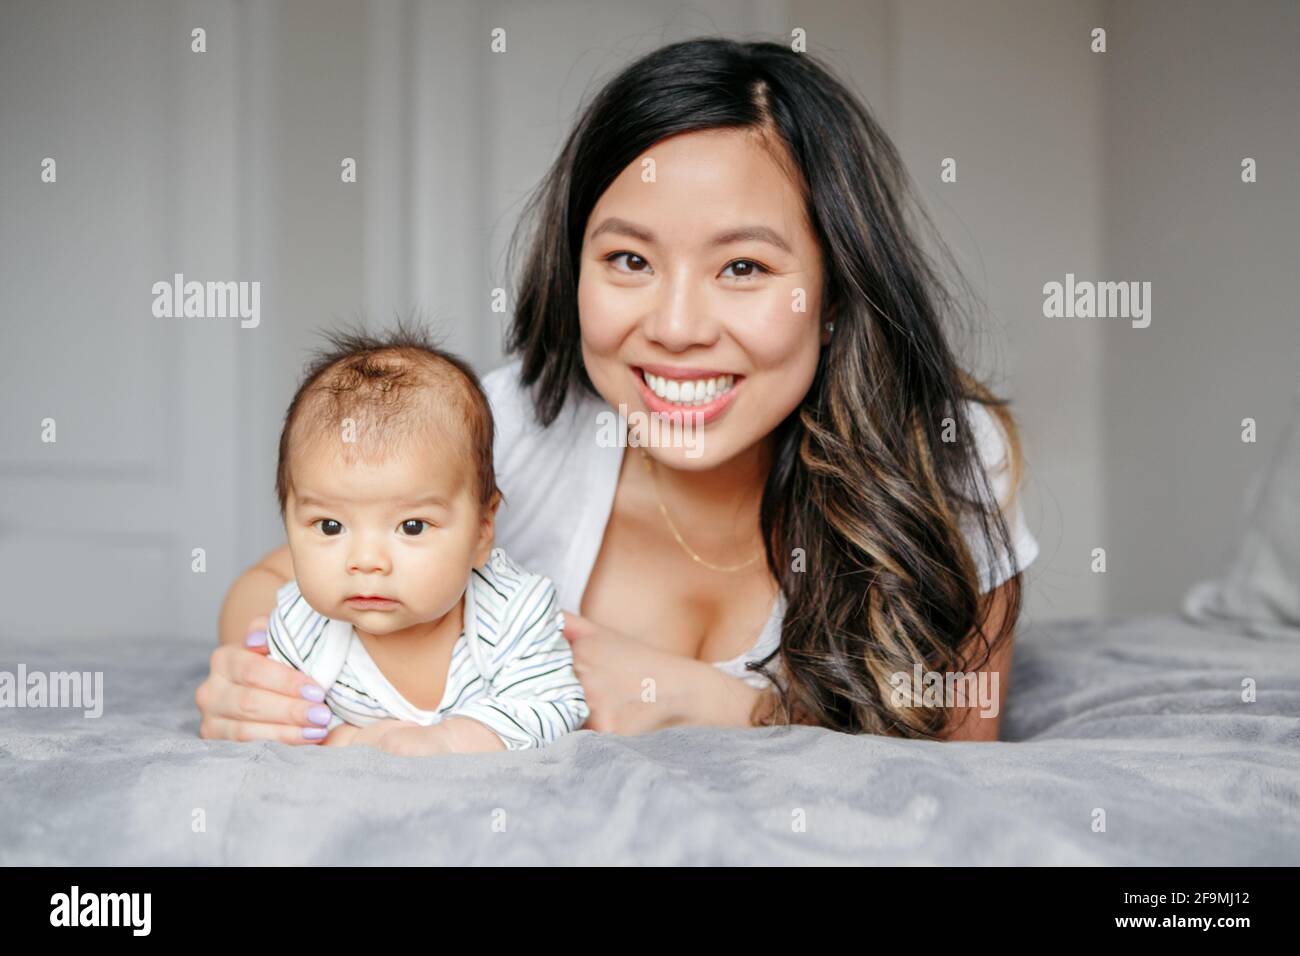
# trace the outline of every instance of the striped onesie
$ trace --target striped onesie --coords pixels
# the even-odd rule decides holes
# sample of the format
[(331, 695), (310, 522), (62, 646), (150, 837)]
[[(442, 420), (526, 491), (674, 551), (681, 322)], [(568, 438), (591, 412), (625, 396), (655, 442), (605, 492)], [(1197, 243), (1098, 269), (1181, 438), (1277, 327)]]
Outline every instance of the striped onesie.
[(510, 750), (541, 747), (580, 727), (590, 712), (574, 669), (571, 649), (563, 635), (563, 622), (554, 585), (549, 578), (522, 569), (497, 547), (482, 568), (473, 568), (465, 591), (464, 628), (455, 645), (442, 701), (435, 711), (422, 710), (407, 702), (380, 671), (349, 623), (319, 615), (303, 598), (296, 581), (288, 582), (277, 591), (277, 604), (267, 631), (270, 656), (311, 676), (326, 692), (326, 703), (332, 712), (328, 730), (345, 722), (362, 727), (383, 719), (400, 719), (431, 726), (450, 716), (470, 717), (490, 727)]

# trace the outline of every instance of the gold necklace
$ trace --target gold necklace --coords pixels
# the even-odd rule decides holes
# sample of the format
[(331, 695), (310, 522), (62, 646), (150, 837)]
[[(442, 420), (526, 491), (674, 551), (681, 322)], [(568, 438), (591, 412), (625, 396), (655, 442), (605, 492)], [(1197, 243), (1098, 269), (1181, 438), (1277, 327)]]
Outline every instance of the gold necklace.
[(661, 513), (671, 532), (678, 543), (694, 561), (714, 571), (727, 572), (733, 572), (741, 570), (751, 565), (763, 555), (761, 548), (753, 557), (743, 563), (732, 566), (721, 566), (713, 564), (700, 557), (685, 541), (674, 525), (659, 494), (653, 471), (653, 459), (644, 449), (640, 449), (647, 471), (650, 475), (652, 487)]

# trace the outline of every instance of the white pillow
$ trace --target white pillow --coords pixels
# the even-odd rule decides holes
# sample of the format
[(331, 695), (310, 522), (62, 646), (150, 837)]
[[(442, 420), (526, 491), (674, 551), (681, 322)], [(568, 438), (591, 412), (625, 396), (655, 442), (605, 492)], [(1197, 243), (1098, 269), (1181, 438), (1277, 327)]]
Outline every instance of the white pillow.
[(1185, 617), (1197, 623), (1224, 627), (1262, 637), (1300, 637), (1300, 394), (1298, 390), (1287, 432), (1256, 490), (1242, 546), (1230, 571), (1221, 579), (1197, 584), (1185, 594), (1182, 610)]

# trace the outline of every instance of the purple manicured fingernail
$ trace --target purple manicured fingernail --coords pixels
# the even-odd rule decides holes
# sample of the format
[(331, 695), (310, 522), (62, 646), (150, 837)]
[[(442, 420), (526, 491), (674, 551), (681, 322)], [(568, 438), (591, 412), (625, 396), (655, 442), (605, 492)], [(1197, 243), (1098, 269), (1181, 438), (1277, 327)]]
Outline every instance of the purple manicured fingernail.
[(327, 734), (327, 730), (322, 727), (307, 727), (302, 729), (302, 734), (305, 739), (314, 740), (323, 739)]
[(311, 707), (307, 713), (309, 721), (322, 726), (328, 725), (330, 718), (330, 712), (329, 708), (323, 705), (319, 705)]
[(301, 696), (306, 700), (318, 703), (324, 702), (325, 697), (325, 691), (320, 687), (314, 684), (305, 684), (300, 689)]
[(267, 633), (264, 631), (256, 631), (248, 634), (245, 641), (247, 647), (260, 647), (267, 645)]

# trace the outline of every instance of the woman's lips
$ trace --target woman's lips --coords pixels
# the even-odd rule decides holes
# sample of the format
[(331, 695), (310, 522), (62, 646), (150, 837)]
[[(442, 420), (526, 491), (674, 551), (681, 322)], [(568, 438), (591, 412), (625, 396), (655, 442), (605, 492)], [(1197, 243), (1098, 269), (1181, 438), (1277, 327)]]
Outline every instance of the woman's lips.
[(661, 398), (649, 387), (642, 374), (642, 367), (632, 366), (631, 370), (643, 400), (651, 411), (666, 416), (668, 420), (676, 424), (697, 422), (702, 425), (710, 423), (722, 415), (731, 404), (745, 380), (743, 376), (734, 376), (733, 385), (728, 391), (705, 404), (688, 406), (676, 404)]
[(400, 602), (392, 599), (373, 597), (354, 596), (346, 599), (345, 603), (351, 608), (362, 609), (385, 610), (395, 608)]

